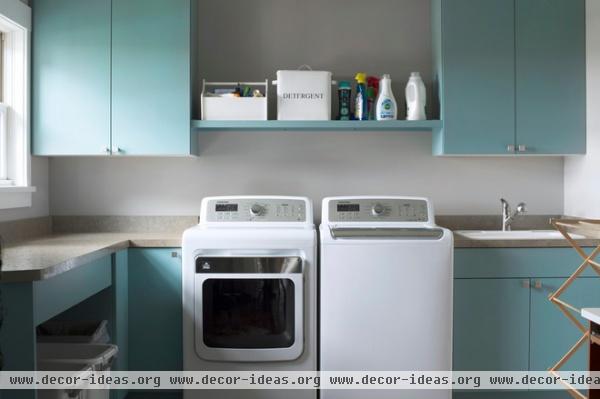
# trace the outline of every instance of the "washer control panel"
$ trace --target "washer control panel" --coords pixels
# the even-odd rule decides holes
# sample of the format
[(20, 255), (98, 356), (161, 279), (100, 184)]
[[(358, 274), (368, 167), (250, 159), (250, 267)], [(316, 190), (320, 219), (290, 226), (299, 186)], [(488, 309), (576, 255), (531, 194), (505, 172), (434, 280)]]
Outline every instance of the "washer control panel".
[(329, 220), (335, 222), (428, 222), (429, 220), (427, 201), (418, 199), (386, 199), (374, 198), (372, 199), (363, 199), (335, 200), (329, 202)]
[(212, 200), (208, 202), (206, 216), (208, 222), (306, 222), (306, 201), (289, 199), (255, 198), (249, 198), (247, 199), (241, 199), (223, 200), (225, 199)]

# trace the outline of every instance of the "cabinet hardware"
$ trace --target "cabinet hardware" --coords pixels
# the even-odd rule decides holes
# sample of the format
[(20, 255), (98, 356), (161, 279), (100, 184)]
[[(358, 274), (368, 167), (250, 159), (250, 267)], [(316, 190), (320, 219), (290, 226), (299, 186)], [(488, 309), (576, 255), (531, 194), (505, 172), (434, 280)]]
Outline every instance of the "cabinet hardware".
[(123, 150), (121, 148), (117, 146), (113, 146), (112, 151), (113, 154), (119, 154), (123, 152)]
[(517, 150), (519, 152), (527, 152), (528, 150), (527, 146), (525, 145), (518, 145)]
[(509, 145), (507, 145), (507, 151), (511, 153), (514, 153), (515, 151), (515, 145), (511, 144)]
[(524, 280), (522, 280), (521, 283), (522, 288), (530, 288), (530, 280), (528, 279)]
[(543, 288), (543, 284), (542, 283), (540, 280), (536, 280), (534, 284), (534, 288), (539, 290)]

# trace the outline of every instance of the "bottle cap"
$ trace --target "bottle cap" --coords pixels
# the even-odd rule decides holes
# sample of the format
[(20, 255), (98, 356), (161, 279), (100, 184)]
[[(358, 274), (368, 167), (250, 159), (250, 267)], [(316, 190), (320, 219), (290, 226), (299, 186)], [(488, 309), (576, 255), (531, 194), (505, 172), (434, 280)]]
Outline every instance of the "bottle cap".
[(351, 89), (351, 85), (349, 81), (340, 81), (338, 87), (340, 89)]
[(357, 83), (361, 84), (365, 84), (366, 82), (366, 73), (360, 72), (356, 74), (355, 79)]
[(386, 79), (391, 80), (391, 78), (389, 74), (384, 74), (382, 77), (382, 79)]
[(411, 77), (420, 77), (420, 73), (418, 72), (411, 72)]

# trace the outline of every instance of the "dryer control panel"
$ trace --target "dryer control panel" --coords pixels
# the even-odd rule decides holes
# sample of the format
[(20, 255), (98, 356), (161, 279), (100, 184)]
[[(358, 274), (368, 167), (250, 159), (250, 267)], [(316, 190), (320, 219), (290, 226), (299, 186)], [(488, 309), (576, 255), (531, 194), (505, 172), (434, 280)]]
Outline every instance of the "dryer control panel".
[(302, 200), (292, 199), (266, 198), (237, 198), (233, 199), (211, 199), (206, 204), (206, 220), (209, 222), (305, 222), (307, 217), (306, 206), (306, 202)]
[(426, 200), (420, 199), (375, 198), (359, 198), (355, 199), (335, 199), (330, 201), (328, 212), (330, 222), (428, 222), (430, 217), (428, 213), (428, 204)]

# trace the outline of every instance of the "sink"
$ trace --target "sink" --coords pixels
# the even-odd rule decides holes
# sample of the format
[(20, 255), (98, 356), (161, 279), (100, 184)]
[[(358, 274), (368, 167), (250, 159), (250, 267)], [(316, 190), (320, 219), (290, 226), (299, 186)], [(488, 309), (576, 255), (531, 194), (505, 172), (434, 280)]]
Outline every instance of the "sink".
[[(475, 230), (459, 230), (454, 232), (466, 238), (477, 240), (557, 240), (564, 239), (561, 233), (555, 230), (521, 230), (509, 231), (489, 230), (485, 231)], [(578, 239), (584, 239), (584, 236), (572, 235), (573, 238)]]

